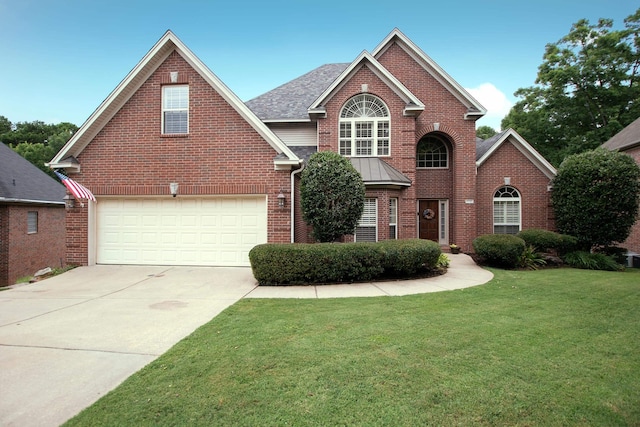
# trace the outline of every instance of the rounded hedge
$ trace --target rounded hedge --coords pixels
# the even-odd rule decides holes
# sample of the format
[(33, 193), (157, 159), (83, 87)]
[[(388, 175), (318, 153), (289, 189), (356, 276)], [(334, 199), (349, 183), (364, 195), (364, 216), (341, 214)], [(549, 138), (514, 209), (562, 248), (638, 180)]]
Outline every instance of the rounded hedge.
[(525, 241), (521, 238), (514, 235), (500, 234), (490, 234), (480, 236), (473, 240), (472, 244), (476, 254), (481, 258), (482, 262), (492, 266), (506, 268), (514, 268), (518, 266), (521, 257), (526, 247)]
[(555, 251), (560, 254), (569, 252), (575, 250), (577, 244), (577, 240), (575, 237), (542, 229), (527, 229), (519, 232), (516, 236), (523, 239), (527, 245), (533, 246), (538, 251), (542, 252)]
[(248, 254), (254, 276), (260, 285), (283, 285), (332, 283), (364, 281), (387, 277), (406, 277), (436, 269), (441, 251), (437, 243), (427, 240), (410, 239), (375, 243), (325, 243), (303, 244), (299, 243), (287, 244), (264, 244), (255, 246)]

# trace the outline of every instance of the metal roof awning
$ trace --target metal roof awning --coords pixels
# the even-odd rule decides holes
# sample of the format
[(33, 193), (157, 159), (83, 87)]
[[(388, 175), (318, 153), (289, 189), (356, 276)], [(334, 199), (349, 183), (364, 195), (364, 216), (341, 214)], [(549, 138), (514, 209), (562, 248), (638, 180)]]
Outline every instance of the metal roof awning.
[(411, 187), (411, 180), (403, 174), (379, 158), (375, 157), (352, 157), (350, 160), (355, 169), (360, 173), (366, 186), (408, 187)]

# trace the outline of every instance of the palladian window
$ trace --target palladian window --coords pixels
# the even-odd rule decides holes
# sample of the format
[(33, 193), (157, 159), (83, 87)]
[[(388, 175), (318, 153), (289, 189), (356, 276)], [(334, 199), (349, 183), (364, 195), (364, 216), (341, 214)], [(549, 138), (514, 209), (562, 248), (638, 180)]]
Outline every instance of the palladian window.
[(361, 157), (384, 156), (390, 155), (390, 123), (388, 110), (384, 103), (378, 98), (368, 94), (360, 94), (347, 101), (342, 110), (339, 121), (339, 151), (341, 155)]

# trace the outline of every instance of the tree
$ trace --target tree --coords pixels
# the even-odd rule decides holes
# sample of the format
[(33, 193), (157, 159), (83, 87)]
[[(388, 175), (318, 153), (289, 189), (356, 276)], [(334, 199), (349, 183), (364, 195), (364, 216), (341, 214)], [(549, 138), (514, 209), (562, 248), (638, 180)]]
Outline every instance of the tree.
[(616, 242), (623, 242), (629, 235), (638, 213), (640, 201), (640, 168), (629, 155), (600, 148), (589, 152), (568, 156), (561, 165), (553, 182), (552, 200), (558, 229), (561, 233), (575, 236), (583, 249), (593, 249), (599, 246), (608, 246)]
[(301, 202), (303, 217), (306, 222), (313, 227), (313, 237), (320, 242), (330, 242), (335, 241), (344, 235), (353, 233), (362, 214), (364, 208), (365, 186), (360, 174), (347, 159), (334, 152), (325, 151), (316, 153), (310, 158), (307, 166), (301, 176)]
[(613, 31), (613, 20), (601, 19), (594, 25), (583, 19), (573, 24), (569, 33), (557, 42), (546, 45), (543, 63), (539, 65), (536, 86), (517, 90), (515, 95), (520, 98), (502, 122), (502, 128), (512, 127), (554, 164), (558, 165), (567, 156), (596, 148), (634, 120), (640, 116), (640, 9), (624, 20), (624, 29)]
[(72, 123), (64, 122), (57, 124), (46, 124), (42, 121), (24, 122), (19, 122), (14, 125), (7, 119), (3, 116), (0, 116), (0, 141), (10, 146), (15, 151), (36, 166), (45, 172), (53, 176), (52, 171), (44, 164), (50, 161), (76, 131), (78, 127)]
[(479, 127), (478, 127), (476, 131), (476, 136), (481, 139), (485, 140), (492, 137), (497, 134), (496, 130), (489, 126), (484, 125)]

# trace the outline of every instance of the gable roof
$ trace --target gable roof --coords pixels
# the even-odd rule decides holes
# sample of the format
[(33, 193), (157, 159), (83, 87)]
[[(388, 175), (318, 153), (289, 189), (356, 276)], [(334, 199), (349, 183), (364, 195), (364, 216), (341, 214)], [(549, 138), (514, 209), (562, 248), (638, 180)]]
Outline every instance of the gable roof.
[(476, 139), (476, 167), (478, 168), (507, 141), (511, 142), (520, 152), (550, 179), (554, 177), (557, 172), (555, 168), (514, 130), (510, 128), (491, 137), (485, 140)]
[(418, 115), (423, 111), (425, 107), (423, 103), (412, 93), (392, 74), (370, 54), (364, 50), (324, 91), (311, 105), (308, 110), (310, 115), (323, 115), (327, 113), (323, 105), (334, 96), (363, 66), (368, 65), (370, 70), (396, 93), (406, 104), (404, 114), (413, 116)]
[(64, 204), (64, 197), (66, 194), (66, 190), (64, 186), (25, 159), (5, 144), (0, 143), (0, 203), (12, 202), (29, 203)]
[(266, 122), (282, 122), (309, 121), (308, 108), (320, 95), (350, 64), (346, 63), (336, 63), (323, 65), (297, 78), (246, 102), (247, 106), (262, 120)]
[(276, 165), (299, 164), (300, 160), (237, 96), (169, 30), (162, 37), (101, 104), (51, 161), (48, 165), (53, 168), (62, 167), (79, 169), (79, 165), (74, 166), (70, 159), (78, 156), (89, 143), (131, 97), (138, 90), (174, 50), (206, 81), (245, 119), (271, 146), (279, 154), (283, 154), (285, 159), (275, 160)]
[(624, 151), (640, 145), (640, 117), (627, 126), (602, 145), (602, 147), (612, 150)]
[(399, 29), (395, 28), (374, 50), (372, 54), (375, 58), (379, 58), (387, 49), (395, 43), (399, 46), (406, 52), (432, 76), (460, 101), (468, 110), (465, 115), (465, 119), (471, 119), (475, 120), (485, 115), (487, 110), (467, 91), (447, 73), (432, 59), (406, 36)]

